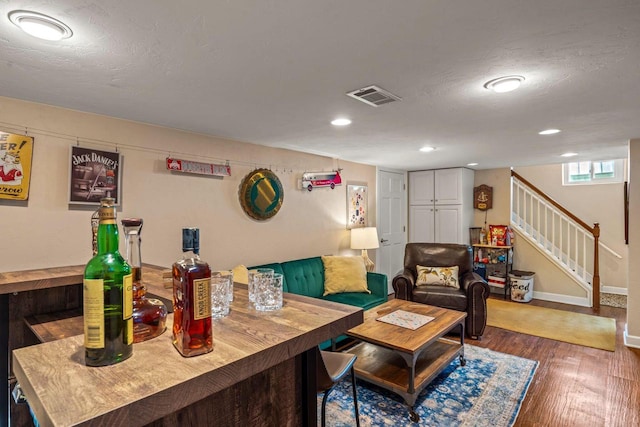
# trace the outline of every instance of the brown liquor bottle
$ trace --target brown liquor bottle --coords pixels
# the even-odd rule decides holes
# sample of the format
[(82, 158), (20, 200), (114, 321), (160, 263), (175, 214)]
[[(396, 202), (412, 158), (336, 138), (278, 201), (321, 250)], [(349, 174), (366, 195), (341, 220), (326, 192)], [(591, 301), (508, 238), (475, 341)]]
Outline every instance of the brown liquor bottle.
[(183, 257), (172, 266), (174, 308), (173, 331), (173, 344), (182, 356), (188, 357), (207, 353), (213, 350), (213, 334), (211, 316), (211, 297), (210, 292), (211, 270), (208, 264), (199, 258), (199, 230), (195, 228), (184, 228), (182, 232), (183, 240)]

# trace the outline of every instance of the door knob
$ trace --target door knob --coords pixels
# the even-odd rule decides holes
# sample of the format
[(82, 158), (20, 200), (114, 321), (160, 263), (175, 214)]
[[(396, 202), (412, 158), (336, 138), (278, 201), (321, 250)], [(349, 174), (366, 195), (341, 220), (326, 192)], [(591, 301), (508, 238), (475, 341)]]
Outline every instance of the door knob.
[(382, 238), (380, 241), (380, 243), (384, 243), (389, 241), (389, 240)]

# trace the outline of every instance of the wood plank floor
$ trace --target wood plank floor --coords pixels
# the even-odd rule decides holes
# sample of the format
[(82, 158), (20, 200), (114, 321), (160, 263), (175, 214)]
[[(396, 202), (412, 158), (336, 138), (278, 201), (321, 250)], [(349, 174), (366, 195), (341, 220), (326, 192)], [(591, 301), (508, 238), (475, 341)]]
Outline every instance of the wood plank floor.
[[(493, 327), (487, 327), (481, 341), (466, 341), (470, 344), (539, 361), (540, 363), (516, 421), (515, 427), (544, 426), (586, 426), (591, 427), (606, 426), (635, 427), (640, 425), (640, 349), (625, 347), (623, 338), (626, 315), (626, 309), (602, 306), (598, 315), (617, 319), (616, 352), (610, 352), (517, 333)], [(528, 304), (594, 315), (591, 309), (563, 304), (534, 300)]]

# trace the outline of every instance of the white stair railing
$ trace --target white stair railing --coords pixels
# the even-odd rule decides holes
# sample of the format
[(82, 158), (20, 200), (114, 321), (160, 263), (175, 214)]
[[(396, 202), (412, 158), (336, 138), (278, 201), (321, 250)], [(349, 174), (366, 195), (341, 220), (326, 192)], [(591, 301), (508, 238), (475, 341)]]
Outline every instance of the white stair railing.
[(597, 222), (592, 228), (516, 173), (511, 171), (511, 225), (523, 235), (553, 262), (568, 273), (587, 293), (594, 309), (599, 310), (600, 290), (598, 240), (600, 232)]

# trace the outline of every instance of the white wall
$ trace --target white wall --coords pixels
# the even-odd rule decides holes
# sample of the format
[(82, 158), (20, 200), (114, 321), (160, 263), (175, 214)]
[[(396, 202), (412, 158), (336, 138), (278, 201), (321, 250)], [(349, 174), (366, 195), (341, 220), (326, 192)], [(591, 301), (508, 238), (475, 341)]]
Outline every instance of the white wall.
[[(323, 157), (200, 135), (107, 117), (0, 97), (0, 130), (22, 134), (26, 126), (29, 136), (35, 136), (31, 186), (29, 200), (22, 202), (0, 199), (0, 234), (5, 250), (0, 260), (0, 271), (11, 271), (86, 263), (91, 256), (90, 216), (96, 207), (78, 208), (68, 206), (69, 150), (78, 135), (81, 146), (112, 150), (117, 143), (124, 157), (122, 204), (117, 217), (143, 217), (142, 248), (143, 262), (169, 266), (181, 254), (181, 227), (194, 226), (201, 228), (201, 256), (215, 268), (230, 268), (237, 264), (252, 265), (329, 254), (360, 254), (349, 249), (349, 232), (346, 228), (346, 185), (350, 182), (367, 183), (369, 187), (369, 225), (376, 226), (376, 167)], [(240, 206), (238, 191), (243, 177), (254, 168), (270, 166), (280, 179), (284, 188), (284, 203), (279, 213), (269, 220), (260, 222), (247, 217)], [(174, 157), (215, 163), (212, 158), (230, 160), (232, 177), (219, 178), (170, 173), (165, 168), (165, 158), (172, 153)], [(303, 171), (331, 170), (342, 166), (343, 185), (334, 189), (320, 188), (311, 192), (297, 189), (297, 182)], [(90, 139), (114, 143), (105, 145), (85, 142)], [(375, 260), (375, 250), (369, 255)]]

